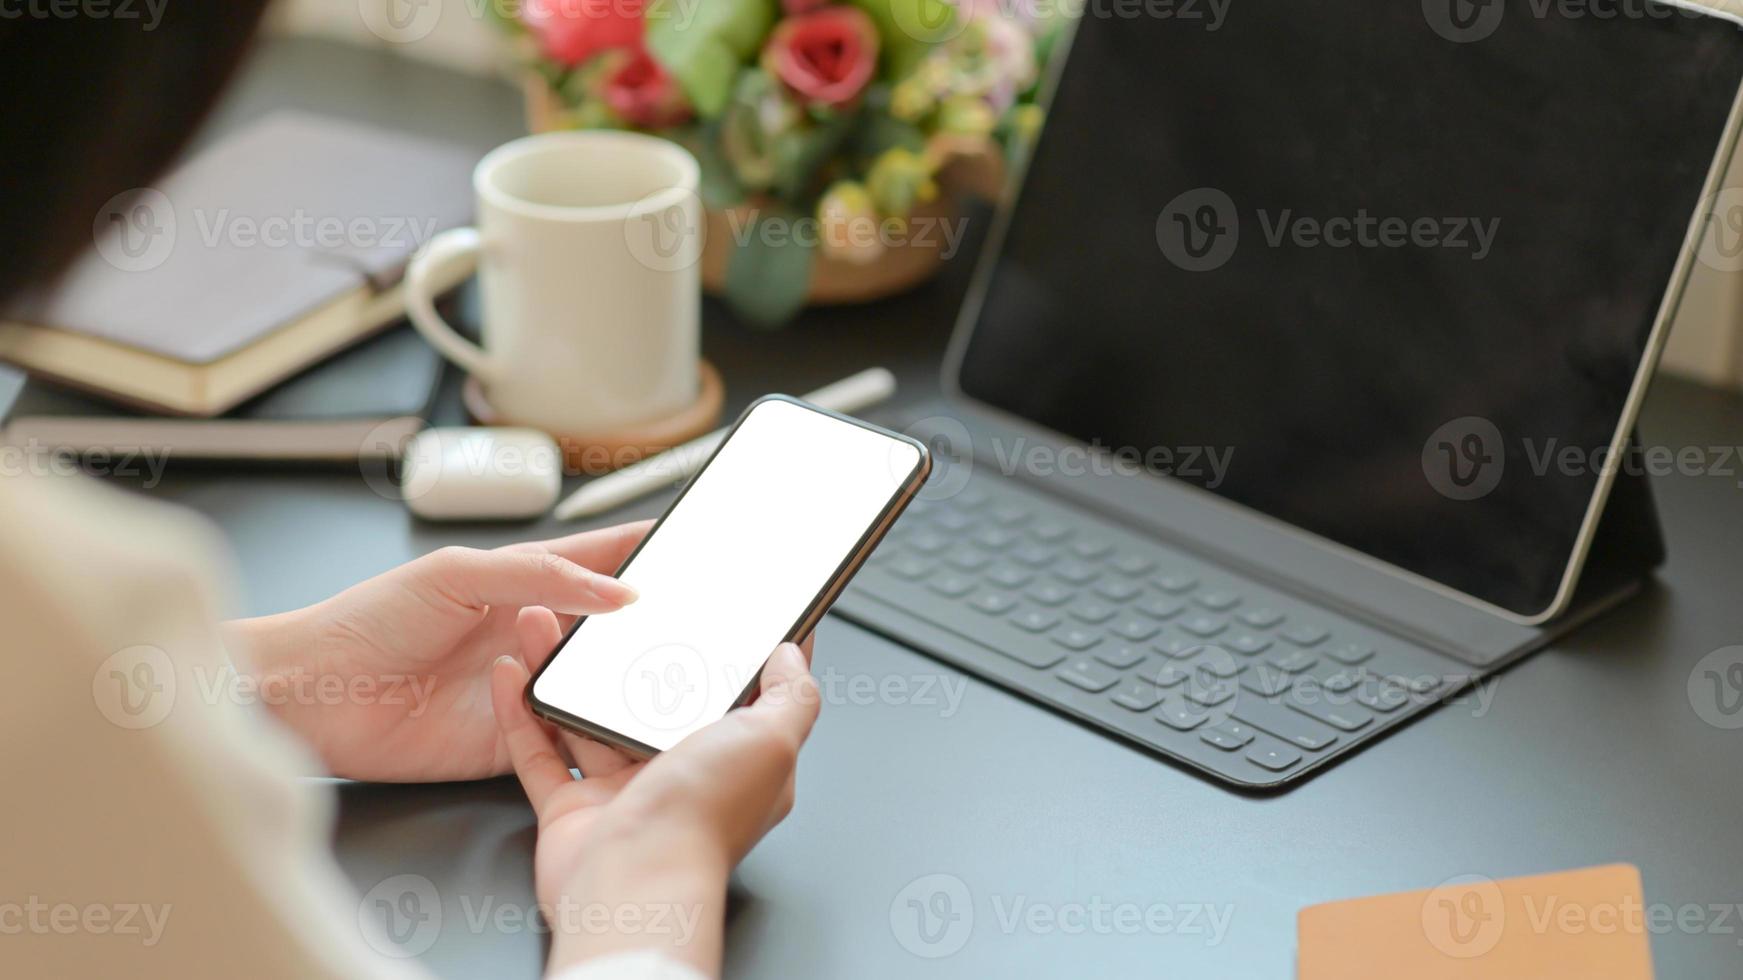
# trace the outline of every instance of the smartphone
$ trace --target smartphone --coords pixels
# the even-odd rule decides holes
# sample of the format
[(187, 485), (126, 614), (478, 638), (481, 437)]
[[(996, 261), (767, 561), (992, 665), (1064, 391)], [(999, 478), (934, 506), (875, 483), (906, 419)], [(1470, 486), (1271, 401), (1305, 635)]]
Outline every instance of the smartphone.
[(549, 721), (645, 757), (665, 750), (745, 701), (757, 690), (763, 665), (781, 642), (802, 642), (924, 483), (932, 465), (926, 446), (914, 439), (786, 397), (771, 394), (750, 406), (616, 574), (639, 593), (638, 601), (612, 613), (583, 617), (526, 687), (532, 711)]

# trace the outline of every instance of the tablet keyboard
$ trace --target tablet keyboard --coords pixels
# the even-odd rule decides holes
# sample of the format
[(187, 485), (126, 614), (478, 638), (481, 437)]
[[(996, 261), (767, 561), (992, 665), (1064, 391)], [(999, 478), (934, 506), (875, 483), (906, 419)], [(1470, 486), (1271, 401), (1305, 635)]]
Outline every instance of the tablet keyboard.
[(1101, 728), (1241, 786), (1281, 784), (1395, 725), (1465, 685), (1468, 667), (1250, 579), (1006, 479), (976, 473), (962, 490), (944, 499), (918, 499), (874, 554), (837, 609), (846, 615)]

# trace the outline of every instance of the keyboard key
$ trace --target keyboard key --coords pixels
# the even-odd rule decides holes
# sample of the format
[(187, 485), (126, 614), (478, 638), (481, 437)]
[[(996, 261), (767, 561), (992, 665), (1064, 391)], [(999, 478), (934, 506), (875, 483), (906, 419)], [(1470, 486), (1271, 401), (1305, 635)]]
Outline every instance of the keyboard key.
[(1310, 623), (1301, 623), (1290, 627), (1282, 631), (1280, 635), (1290, 642), (1303, 647), (1313, 646), (1325, 640), (1330, 633), (1323, 627)]
[(1157, 721), (1179, 731), (1189, 731), (1199, 726), (1207, 719), (1207, 715), (1201, 710), (1178, 699), (1170, 698), (1165, 701), (1157, 708), (1155, 717)]
[(1004, 588), (1013, 590), (1021, 588), (1033, 580), (1033, 574), (1017, 566), (1001, 564), (995, 566), (983, 573), (987, 580)]
[(1330, 728), (1270, 701), (1251, 696), (1244, 696), (1235, 704), (1230, 716), (1279, 738), (1297, 748), (1314, 751), (1330, 746), (1337, 740), (1337, 734)]
[(1055, 521), (1047, 520), (1036, 523), (1029, 528), (1029, 533), (1039, 540), (1049, 543), (1058, 543), (1071, 535), (1070, 528)]
[(1386, 713), (1398, 710), (1408, 702), (1408, 696), (1404, 690), (1394, 685), (1375, 682), (1370, 678), (1356, 690), (1355, 698), (1362, 705), (1375, 711)]
[(1374, 649), (1360, 644), (1350, 643), (1333, 646), (1325, 651), (1326, 655), (1337, 662), (1350, 666), (1358, 666), (1374, 656)]
[(1026, 592), (1028, 596), (1036, 601), (1045, 605), (1056, 606), (1062, 605), (1076, 597), (1075, 592), (1060, 585), (1049, 581), (1043, 581), (1037, 583)]
[(1098, 693), (1115, 685), (1119, 680), (1119, 675), (1114, 671), (1092, 659), (1086, 658), (1077, 658), (1070, 661), (1055, 674), (1062, 680), (1091, 693)]
[(1149, 596), (1136, 603), (1133, 608), (1145, 615), (1158, 620), (1167, 620), (1179, 614), (1185, 606), (1182, 602), (1162, 596)]
[(1026, 609), (1013, 616), (1011, 621), (1018, 627), (1029, 632), (1040, 633), (1051, 629), (1059, 623), (1059, 617), (1047, 611), (1038, 609)]
[(1181, 629), (1200, 637), (1207, 638), (1214, 637), (1226, 629), (1226, 621), (1214, 616), (1195, 614), (1180, 621), (1179, 625)]
[(1109, 565), (1117, 571), (1128, 576), (1139, 576), (1147, 573), (1155, 567), (1155, 562), (1143, 556), (1129, 553), (1123, 553), (1113, 557), (1109, 561)]
[(946, 562), (951, 565), (966, 572), (976, 572), (987, 566), (990, 562), (990, 557), (979, 551), (964, 547), (960, 547), (951, 551), (946, 557)]
[(1271, 646), (1271, 640), (1257, 634), (1242, 631), (1232, 634), (1221, 641), (1224, 646), (1240, 654), (1251, 656), (1262, 652)]
[(1300, 754), (1289, 749), (1281, 747), (1262, 747), (1251, 750), (1246, 756), (1248, 760), (1265, 769), (1272, 771), (1281, 771), (1289, 768), (1301, 760)]
[(1143, 679), (1132, 679), (1122, 683), (1111, 698), (1116, 704), (1133, 711), (1142, 712), (1150, 710), (1162, 701), (1165, 693), (1159, 688)]
[(1238, 618), (1247, 625), (1256, 629), (1268, 629), (1284, 621), (1284, 614), (1274, 609), (1262, 606), (1249, 608), (1238, 614)]
[(934, 568), (933, 562), (915, 557), (903, 555), (886, 564), (886, 569), (889, 573), (905, 579), (916, 580), (923, 578), (930, 574)]
[(1068, 609), (1068, 613), (1075, 618), (1087, 623), (1098, 624), (1105, 622), (1115, 616), (1117, 611), (1114, 607), (1099, 601), (1086, 599), (1075, 603)]
[(1417, 695), (1426, 695), (1441, 687), (1442, 679), (1436, 676), (1427, 674), (1404, 677), (1389, 677), (1388, 679), (1406, 688)]
[(1230, 721), (1226, 721), (1206, 728), (1200, 734), (1200, 738), (1207, 743), (1224, 750), (1231, 751), (1237, 750), (1252, 742), (1255, 736), (1253, 731), (1245, 725)]
[(1177, 594), (1188, 592), (1198, 584), (1197, 578), (1184, 572), (1171, 572), (1154, 579), (1156, 586), (1166, 592)]
[(1146, 666), (1138, 671), (1137, 676), (1157, 686), (1165, 688), (1173, 687), (1182, 683), (1189, 679), (1189, 674), (1184, 670), (1172, 664), (1165, 663)]
[(949, 538), (928, 530), (908, 535), (903, 541), (907, 546), (917, 551), (928, 554), (936, 554), (946, 549), (951, 543)]
[(1357, 672), (1341, 670), (1326, 677), (1319, 682), (1321, 688), (1333, 694), (1340, 694), (1355, 688), (1360, 683), (1361, 675)]
[(1174, 659), (1188, 659), (1206, 648), (1205, 644), (1195, 640), (1179, 637), (1167, 637), (1154, 644), (1154, 648), (1164, 655)]
[(1117, 669), (1125, 670), (1145, 660), (1146, 656), (1143, 648), (1122, 644), (1110, 644), (1097, 651), (1095, 655), (1098, 659)]
[(988, 615), (1001, 616), (1016, 606), (1016, 600), (1008, 595), (996, 592), (983, 592), (970, 601), (970, 605), (977, 610)]
[(947, 571), (936, 573), (928, 582), (928, 587), (934, 591), (951, 598), (958, 598), (966, 594), (974, 589), (974, 583), (972, 579), (958, 573)]
[(980, 531), (973, 536), (974, 543), (985, 549), (995, 551), (1001, 551), (1013, 545), (1017, 540), (1015, 535), (1008, 531), (994, 527), (989, 527)]
[(974, 488), (965, 488), (955, 495), (951, 503), (958, 506), (972, 510), (978, 509), (986, 505), (990, 498), (985, 491)]
[(1101, 635), (1095, 631), (1078, 627), (1067, 626), (1054, 633), (1051, 638), (1054, 642), (1070, 650), (1081, 652), (1089, 649), (1101, 641)]
[(1194, 597), (1194, 601), (1206, 608), (1215, 611), (1225, 611), (1239, 604), (1241, 598), (1233, 593), (1219, 590), (1204, 592)]
[(1236, 690), (1232, 683), (1224, 682), (1209, 684), (1202, 683), (1196, 678), (1188, 686), (1184, 697), (1189, 701), (1204, 708), (1214, 707), (1229, 700), (1235, 696)]
[(973, 518), (967, 514), (952, 509), (940, 510), (931, 516), (932, 522), (943, 530), (953, 533), (963, 532), (974, 524)]
[(1214, 646), (1203, 647), (1203, 656), (1192, 664), (1192, 668), (1208, 676), (1219, 678), (1228, 678), (1236, 676), (1242, 672), (1244, 665), (1226, 651)]
[(1358, 705), (1334, 703), (1326, 697), (1324, 692), (1304, 684), (1282, 702), (1289, 707), (1330, 726), (1346, 732), (1359, 731), (1373, 721), (1373, 714)]
[(1318, 658), (1307, 651), (1306, 650), (1280, 650), (1266, 658), (1268, 663), (1280, 670), (1292, 673), (1298, 673), (1309, 669), (1318, 662)]
[(1029, 566), (1038, 568), (1053, 564), (1056, 554), (1052, 549), (1042, 545), (1026, 544), (1015, 548), (1010, 554), (1012, 558), (1021, 563)]
[(1096, 584), (1093, 588), (1095, 592), (1112, 601), (1123, 603), (1130, 601), (1139, 595), (1142, 590), (1138, 585), (1125, 580), (1114, 578), (1108, 578)]
[(1016, 661), (1037, 669), (1044, 670), (1051, 668), (1067, 658), (1066, 652), (1055, 646), (1039, 644), (1019, 643), (1015, 644), (1002, 644), (997, 648), (998, 652)]
[(1071, 545), (1071, 550), (1081, 558), (1094, 560), (1109, 553), (1113, 547), (1111, 543), (1103, 539), (1095, 538), (1083, 538)]
[(1264, 665), (1257, 665), (1244, 672), (1239, 683), (1242, 687), (1261, 696), (1270, 697), (1279, 695), (1289, 690), (1293, 682), (1291, 676), (1284, 672), (1272, 669)]
[(1050, 571), (1054, 576), (1073, 585), (1081, 586), (1093, 581), (1100, 576), (1099, 570), (1083, 562), (1072, 559), (1068, 559), (1054, 564)]
[(1123, 638), (1136, 643), (1145, 641), (1156, 635), (1160, 631), (1160, 627), (1147, 620), (1133, 617), (1128, 617), (1117, 622), (1109, 627), (1110, 631)]
[(1009, 526), (1021, 524), (1029, 519), (1030, 515), (1028, 511), (1018, 506), (1011, 504), (1003, 504), (994, 507), (990, 512), (992, 519), (1003, 525)]

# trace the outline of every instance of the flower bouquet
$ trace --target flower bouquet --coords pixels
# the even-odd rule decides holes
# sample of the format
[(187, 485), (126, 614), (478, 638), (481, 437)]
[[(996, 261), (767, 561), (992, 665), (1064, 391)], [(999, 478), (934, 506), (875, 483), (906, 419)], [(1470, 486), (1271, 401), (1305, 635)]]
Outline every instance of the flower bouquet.
[(1059, 32), (1054, 18), (1018, 13), (1025, 0), (523, 0), (516, 17), (504, 19), (526, 61), (529, 121), (534, 129), (626, 127), (672, 139), (692, 150), (703, 167), (701, 190), (709, 221), (703, 261), (703, 280), (749, 322), (773, 327), (790, 319), (806, 303), (856, 302), (892, 293), (927, 278), (960, 244), (963, 226), (945, 189), (997, 195), (1007, 159), (1023, 152), (1041, 124), (1035, 89)]

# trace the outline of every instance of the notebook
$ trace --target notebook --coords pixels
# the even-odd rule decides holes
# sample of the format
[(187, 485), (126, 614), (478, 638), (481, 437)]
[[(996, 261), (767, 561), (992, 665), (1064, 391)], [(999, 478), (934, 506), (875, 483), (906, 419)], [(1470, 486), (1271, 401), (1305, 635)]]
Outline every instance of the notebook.
[(1631, 865), (1621, 864), (1499, 881), (1478, 877), (1454, 879), (1433, 889), (1333, 902), (1304, 908), (1299, 915), (1298, 980), (1649, 980), (1653, 977), (1649, 944), (1650, 910), (1644, 903), (1640, 872)]
[(208, 419), (153, 415), (130, 410), (38, 378), (22, 383), (7, 413), (0, 395), (0, 417), (7, 418), (0, 437), (9, 445), (40, 451), (122, 454), (139, 453), (176, 460), (249, 460), (349, 462), (361, 458), (391, 458), (423, 426), (441, 386), (445, 362), (413, 329), (402, 325), (372, 338), (297, 375), (220, 417)]
[[(294, 373), (393, 322), (404, 312), (398, 280), (408, 257), (435, 233), (468, 222), (471, 210), (470, 172), (477, 155), (466, 149), (332, 118), (287, 111), (271, 115), (209, 147), (142, 193), (96, 217), (92, 246), (59, 281), (14, 305), (0, 321), (0, 359), (132, 405), (170, 413), (210, 417), (228, 411)], [(454, 267), (443, 287), (457, 282), (467, 270)]]

